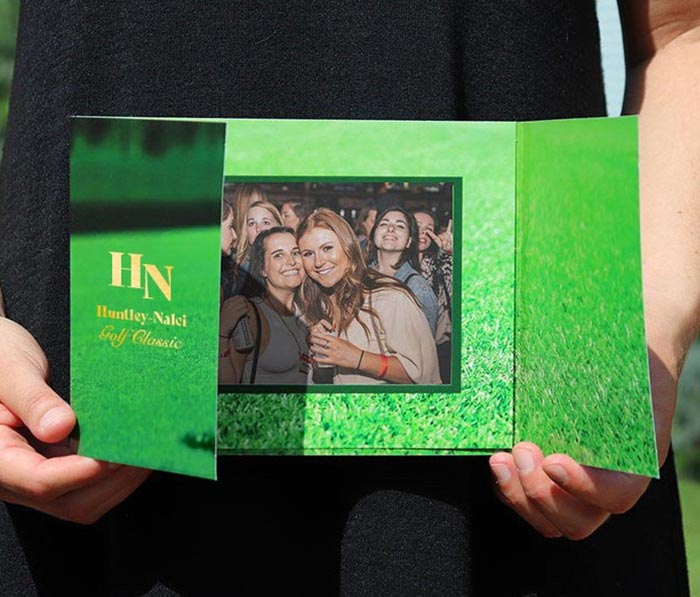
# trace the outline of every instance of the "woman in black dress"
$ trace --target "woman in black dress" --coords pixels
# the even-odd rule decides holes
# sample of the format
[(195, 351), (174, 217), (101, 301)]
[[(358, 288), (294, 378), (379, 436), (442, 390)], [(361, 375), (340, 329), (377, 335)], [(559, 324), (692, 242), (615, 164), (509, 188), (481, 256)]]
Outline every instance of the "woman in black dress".
[[(640, 113), (640, 154), (647, 323), (662, 474), (642, 495), (648, 481), (582, 468), (558, 455), (544, 459), (528, 444), (491, 458), (500, 496), (533, 530), (493, 498), (489, 469), (484, 459), (223, 459), (216, 484), (155, 473), (144, 485), (145, 471), (103, 464), (26, 443), (20, 423), (43, 442), (60, 442), (75, 425), (71, 409), (60, 400), (68, 395), (68, 194), (69, 116), (73, 114), (261, 118), (313, 118), (521, 120), (604, 115), (604, 104), (594, 1), (500, 4), (489, 1), (279, 3), (272, 12), (265, 2), (103, 2), (34, 0), (23, 3), (12, 103), (0, 179), (0, 271), (9, 319), (0, 319), (0, 498), (14, 505), (1, 509), (0, 590), (4, 594), (217, 594), (281, 594), (412, 595), (687, 595), (681, 527), (672, 457), (667, 457), (676, 378), (689, 341), (697, 331), (700, 280), (696, 226), (688, 214), (697, 213), (699, 155), (697, 3), (686, 0), (621, 0), (629, 63), (628, 110)], [(612, 512), (631, 511), (612, 518), (586, 541), (549, 541), (541, 535), (579, 538), (594, 532)], [(44, 354), (51, 365), (54, 392), (43, 383), (49, 373)], [(101, 521), (85, 528), (55, 518), (86, 522)]]

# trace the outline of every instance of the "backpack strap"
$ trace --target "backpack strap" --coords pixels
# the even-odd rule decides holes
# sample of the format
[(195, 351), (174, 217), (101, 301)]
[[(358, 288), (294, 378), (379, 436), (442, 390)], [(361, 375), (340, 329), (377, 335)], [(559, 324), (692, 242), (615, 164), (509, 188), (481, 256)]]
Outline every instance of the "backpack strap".
[(255, 380), (260, 350), (262, 331), (261, 319), (259, 311), (253, 300), (249, 302), (252, 307), (254, 312), (256, 323), (257, 331), (254, 348), (252, 366), (251, 365), (250, 385), (254, 384)]
[(403, 282), (407, 287), (409, 282), (413, 277), (420, 275), (418, 272), (414, 272), (408, 275), (404, 281)]

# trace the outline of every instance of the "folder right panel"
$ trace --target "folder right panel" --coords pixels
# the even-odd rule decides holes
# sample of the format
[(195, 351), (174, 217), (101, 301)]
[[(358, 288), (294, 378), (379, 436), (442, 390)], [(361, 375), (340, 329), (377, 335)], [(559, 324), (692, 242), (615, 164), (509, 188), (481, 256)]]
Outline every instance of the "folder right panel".
[(658, 474), (643, 317), (639, 221), (636, 117), (520, 123), (517, 128), (516, 257), (516, 300), (515, 441), (527, 440), (537, 443), (545, 453), (565, 452), (583, 464), (654, 476)]

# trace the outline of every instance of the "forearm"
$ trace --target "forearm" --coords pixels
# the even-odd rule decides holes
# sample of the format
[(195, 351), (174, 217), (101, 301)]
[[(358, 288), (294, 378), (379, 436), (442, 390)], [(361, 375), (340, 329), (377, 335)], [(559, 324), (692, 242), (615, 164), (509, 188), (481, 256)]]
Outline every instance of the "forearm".
[(5, 307), (4, 302), (3, 294), (2, 293), (2, 288), (0, 284), (0, 317), (6, 317)]
[(700, 119), (697, 112), (700, 97), (700, 29), (695, 40), (677, 40), (631, 71), (625, 107), (632, 111), (638, 109), (640, 132), (640, 181), (643, 266), (645, 294), (651, 308), (655, 308), (657, 300), (670, 303), (677, 314), (673, 321), (662, 321), (662, 330), (651, 329), (651, 333), (662, 333), (673, 342), (673, 357), (681, 360), (698, 329), (698, 315), (700, 311)]
[[(389, 382), (394, 383), (412, 384), (413, 382), (407, 374), (403, 366), (398, 358), (393, 356), (388, 356), (363, 351), (360, 366), (357, 370), (362, 374), (374, 377), (383, 379)], [(386, 358), (386, 365), (382, 362)], [(383, 375), (380, 374), (384, 371)]]
[[(700, 98), (700, 27), (690, 26), (684, 29), (663, 20), (643, 40), (627, 40), (628, 58), (631, 62), (626, 93), (625, 112), (639, 114), (640, 194), (645, 315), (652, 366), (661, 369), (669, 385), (675, 387), (687, 351), (697, 333), (700, 316), (700, 119), (697, 112)], [(665, 459), (675, 402), (669, 398), (664, 404), (655, 403), (661, 460)], [(662, 394), (675, 397), (675, 391)]]

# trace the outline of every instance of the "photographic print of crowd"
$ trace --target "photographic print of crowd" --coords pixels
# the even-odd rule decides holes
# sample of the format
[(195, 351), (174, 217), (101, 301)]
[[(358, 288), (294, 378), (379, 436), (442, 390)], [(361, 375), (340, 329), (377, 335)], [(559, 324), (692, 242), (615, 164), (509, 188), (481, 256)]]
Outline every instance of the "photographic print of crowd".
[(451, 384), (453, 299), (453, 182), (400, 182), (333, 181), (271, 182), (227, 181), (224, 188), (221, 225), (221, 267), (219, 352), (219, 386), (308, 386), (327, 383), (341, 386), (391, 384), (431, 386)]

